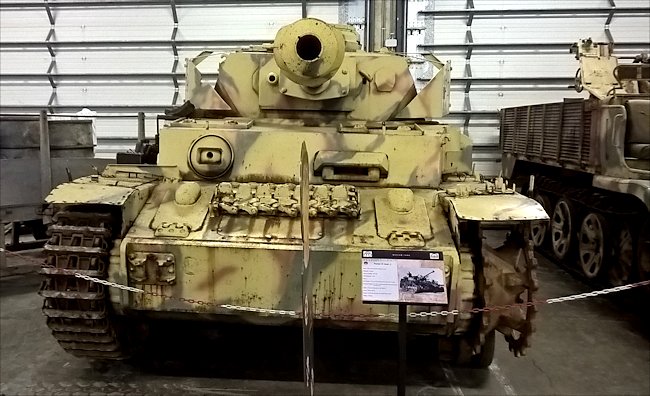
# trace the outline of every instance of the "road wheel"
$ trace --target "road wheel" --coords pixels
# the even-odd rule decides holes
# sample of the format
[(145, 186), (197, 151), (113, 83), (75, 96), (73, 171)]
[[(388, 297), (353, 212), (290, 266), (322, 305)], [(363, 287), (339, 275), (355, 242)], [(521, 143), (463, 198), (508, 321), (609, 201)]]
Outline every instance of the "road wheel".
[(493, 330), (485, 335), (485, 340), (483, 344), (479, 353), (472, 356), (470, 362), (470, 367), (477, 368), (487, 368), (492, 362), (494, 357), (495, 343), (495, 331)]
[[(548, 233), (548, 221), (533, 221), (531, 224), (531, 238), (535, 247), (538, 248), (542, 246), (546, 240), (546, 236)], [(535, 194), (534, 199), (541, 204), (545, 211), (548, 213), (550, 209), (550, 199), (546, 195), (537, 193), (539, 194)]]
[(606, 262), (609, 255), (609, 242), (606, 234), (607, 226), (605, 218), (599, 214), (591, 212), (586, 215), (582, 222), (579, 234), (578, 245), (579, 264), (583, 274), (590, 279), (596, 278), (601, 272), (601, 270)]
[(635, 255), (634, 236), (629, 225), (623, 223), (618, 229), (614, 249), (615, 252), (612, 266), (609, 271), (609, 281), (612, 286), (620, 286), (628, 283), (633, 276)]
[(551, 219), (551, 235), (552, 249), (554, 254), (559, 260), (563, 260), (567, 255), (570, 250), (572, 242), (573, 226), (573, 220), (574, 212), (572, 204), (565, 198), (559, 199), (554, 208)]
[(457, 365), (462, 367), (479, 368), (487, 368), (492, 362), (494, 357), (495, 343), (495, 330), (492, 330), (485, 335), (484, 341), (480, 347), (480, 352), (476, 354), (473, 353), (475, 340), (464, 336), (456, 338), (453, 343), (453, 362)]

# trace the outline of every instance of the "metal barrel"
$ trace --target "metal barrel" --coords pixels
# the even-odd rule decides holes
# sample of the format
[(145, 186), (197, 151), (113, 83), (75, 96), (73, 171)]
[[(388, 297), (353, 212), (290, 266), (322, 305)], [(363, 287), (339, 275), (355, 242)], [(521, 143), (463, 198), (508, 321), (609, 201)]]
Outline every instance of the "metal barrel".
[(344, 37), (339, 29), (321, 20), (313, 18), (304, 18), (282, 28), (278, 32), (274, 41), (274, 59), (286, 77), (298, 84), (309, 87), (318, 87), (333, 77), (343, 62), (346, 46)]

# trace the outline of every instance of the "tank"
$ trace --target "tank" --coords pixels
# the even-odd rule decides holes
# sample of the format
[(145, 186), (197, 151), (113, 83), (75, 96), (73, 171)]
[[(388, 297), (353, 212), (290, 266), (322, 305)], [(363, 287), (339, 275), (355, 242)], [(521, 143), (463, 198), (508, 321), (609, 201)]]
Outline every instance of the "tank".
[[(630, 63), (620, 63), (611, 53), (611, 44), (597, 43), (588, 38), (573, 44), (572, 50), (580, 64), (575, 80), (575, 89), (579, 92), (586, 90), (590, 96), (585, 99), (566, 99), (562, 102), (530, 105), (503, 109), (501, 115), (501, 143), (505, 175), (526, 189), (551, 215), (550, 227), (540, 224), (533, 227), (533, 239), (536, 246), (547, 250), (559, 261), (564, 263), (595, 284), (622, 285), (633, 281), (650, 279), (650, 135), (650, 66), (647, 54), (641, 54)], [(531, 174), (535, 181), (533, 186), (528, 184)]]
[(444, 291), (444, 286), (436, 281), (428, 279), (428, 276), (433, 274), (434, 270), (424, 275), (414, 275), (408, 271), (407, 276), (400, 279), (400, 289), (410, 292), (415, 293), (436, 293)]
[[(504, 334), (516, 356), (529, 346), (535, 307), (521, 304), (504, 310), (480, 311), (481, 307), (532, 302), (537, 285), (533, 252), (527, 228), (548, 217), (539, 203), (518, 193), (501, 179), (487, 181), (472, 172), (470, 140), (455, 127), (434, 120), (448, 114), (450, 65), (428, 55), (424, 59), (435, 75), (419, 92), (408, 68), (414, 60), (385, 50), (373, 53), (362, 52), (355, 28), (307, 18), (279, 29), (274, 42), (221, 55), (205, 52), (187, 61), (186, 103), (167, 114), (175, 118), (159, 130), (157, 164), (110, 165), (100, 174), (57, 186), (45, 200), (51, 221), (43, 290), (45, 317), (54, 337), (69, 354), (97, 359), (126, 358), (132, 350), (132, 317), (153, 321), (159, 318), (243, 323), (252, 326), (299, 326), (313, 318), (313, 326), (368, 331), (397, 331), (397, 304), (365, 304), (362, 292), (362, 251), (431, 252), (441, 257), (447, 304), (409, 306), (408, 329), (424, 336), (436, 336), (454, 361), (486, 367), (492, 359), (495, 330)], [(204, 80), (210, 64), (219, 68), (217, 82)], [(494, 244), (482, 243), (489, 233), (500, 236)], [(422, 288), (432, 284), (427, 280), (412, 280)]]

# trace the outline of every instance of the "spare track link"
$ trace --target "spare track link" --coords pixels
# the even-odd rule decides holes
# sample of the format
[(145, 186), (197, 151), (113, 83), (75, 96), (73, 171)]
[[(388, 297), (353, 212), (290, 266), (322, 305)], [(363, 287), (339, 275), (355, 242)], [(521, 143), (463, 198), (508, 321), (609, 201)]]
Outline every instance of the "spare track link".
[(109, 294), (106, 286), (74, 277), (75, 272), (103, 279), (106, 279), (113, 238), (112, 231), (116, 221), (111, 214), (91, 212), (60, 211), (54, 217), (54, 222), (48, 229), (49, 239), (44, 248), (47, 258), (41, 272), (46, 278), (39, 293), (44, 297), (43, 312), (47, 318), (47, 325), (52, 331), (53, 336), (66, 351), (76, 356), (98, 359), (123, 359), (127, 357), (123, 347), (118, 339), (115, 327), (111, 320)]

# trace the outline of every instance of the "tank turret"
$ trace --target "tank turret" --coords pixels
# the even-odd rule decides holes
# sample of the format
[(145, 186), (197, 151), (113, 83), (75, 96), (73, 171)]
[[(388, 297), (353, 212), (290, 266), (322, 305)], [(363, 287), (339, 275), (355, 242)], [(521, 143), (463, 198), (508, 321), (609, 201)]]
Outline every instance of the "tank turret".
[(370, 53), (360, 50), (359, 36), (352, 26), (329, 24), (316, 18), (305, 18), (279, 29), (273, 43), (250, 47), (224, 56), (219, 65), (219, 72), (216, 84), (204, 81), (201, 69), (204, 65), (219, 58), (210, 52), (204, 52), (195, 58), (187, 61), (186, 70), (187, 75), (186, 100), (191, 104), (190, 111), (181, 115), (217, 117), (226, 115), (253, 118), (305, 118), (328, 121), (345, 120), (383, 121), (397, 119), (439, 118), (449, 113), (450, 64), (441, 62), (431, 55), (424, 56), (424, 60), (432, 65), (434, 78), (418, 93), (409, 67), (413, 60), (391, 52)]

